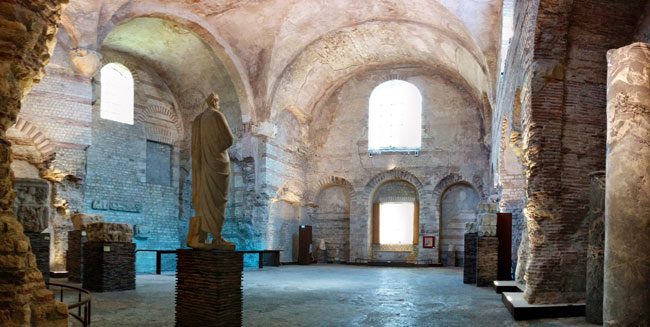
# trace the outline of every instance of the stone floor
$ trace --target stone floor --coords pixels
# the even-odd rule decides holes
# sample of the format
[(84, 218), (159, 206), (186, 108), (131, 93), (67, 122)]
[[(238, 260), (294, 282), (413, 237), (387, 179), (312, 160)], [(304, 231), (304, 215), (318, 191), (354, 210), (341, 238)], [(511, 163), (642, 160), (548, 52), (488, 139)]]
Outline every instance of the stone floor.
[[(500, 300), (500, 296), (490, 288), (480, 288), (462, 284), (462, 270), (445, 268), (391, 268), (328, 265), (286, 266), (278, 268), (271, 267), (260, 270), (247, 270), (244, 275), (244, 326), (464, 326), (592, 326), (585, 322), (583, 317), (575, 318), (514, 322)], [(93, 294), (93, 326), (174, 326), (174, 275), (138, 275), (136, 291)]]

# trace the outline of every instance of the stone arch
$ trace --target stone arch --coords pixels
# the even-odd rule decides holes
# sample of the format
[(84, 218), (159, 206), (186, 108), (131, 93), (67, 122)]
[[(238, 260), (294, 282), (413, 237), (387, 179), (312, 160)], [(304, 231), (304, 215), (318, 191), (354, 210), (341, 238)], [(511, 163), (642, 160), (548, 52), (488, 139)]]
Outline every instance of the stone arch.
[(376, 189), (382, 184), (388, 181), (395, 180), (402, 180), (410, 183), (416, 188), (419, 198), (423, 199), (424, 186), (422, 183), (415, 175), (408, 171), (403, 169), (393, 169), (388, 171), (383, 172), (373, 177), (366, 185), (364, 189), (364, 195), (370, 198)]
[(354, 201), (356, 198), (356, 192), (352, 184), (346, 179), (341, 177), (335, 176), (329, 176), (319, 180), (316, 186), (316, 191), (313, 196), (310, 200), (313, 202), (317, 199), (319, 194), (325, 189), (332, 186), (339, 186), (345, 188), (349, 192), (350, 196), (350, 202)]
[(113, 15), (99, 26), (97, 43), (102, 44), (104, 40), (116, 26), (136, 18), (144, 17), (157, 18), (174, 22), (182, 25), (197, 35), (212, 51), (225, 67), (234, 85), (240, 104), (243, 123), (257, 122), (252, 88), (250, 84), (247, 71), (243, 64), (225, 38), (221, 37), (215, 27), (185, 7), (167, 3), (161, 4), (156, 0), (143, 0), (127, 2), (112, 14)]
[[(295, 106), (304, 111), (306, 115), (310, 115), (317, 102), (337, 87), (337, 83), (359, 73), (360, 71), (374, 67), (405, 64), (416, 64), (446, 71), (468, 84), (476, 98), (481, 98), (482, 93), (491, 94), (491, 84), (483, 61), (472, 51), (473, 47), (463, 43), (445, 33), (440, 34), (436, 45), (430, 48), (437, 50), (428, 52), (414, 44), (409, 45), (402, 42), (382, 40), (382, 53), (370, 53), (358, 54), (358, 47), (366, 47), (370, 49), (379, 49), (374, 42), (363, 35), (376, 35), (378, 30), (388, 30), (397, 35), (389, 40), (398, 40), (400, 33), (420, 33), (431, 35), (433, 28), (421, 23), (410, 21), (384, 21), (372, 20), (334, 30), (309, 44), (295, 57), (291, 60), (274, 83), (269, 85), (268, 98), (270, 109), (269, 116), (273, 117), (290, 107)], [(453, 57), (444, 52), (439, 45), (443, 41), (458, 48)], [(314, 65), (314, 58), (318, 58), (320, 65)], [(467, 65), (455, 64), (459, 59)], [(337, 55), (333, 55), (332, 49), (336, 49)], [(453, 65), (446, 64), (453, 61)]]
[(9, 129), (15, 129), (16, 131), (25, 135), (31, 140), (33, 144), (36, 148), (41, 154), (44, 162), (53, 160), (56, 154), (55, 152), (56, 148), (55, 144), (47, 137), (45, 133), (40, 130), (37, 126), (26, 120), (20, 117), (18, 117), (15, 124)]
[[(415, 189), (417, 196), (417, 201), (420, 202), (419, 211), (420, 223), (422, 222), (424, 206), (421, 201), (425, 201), (424, 186), (420, 180), (412, 173), (404, 169), (399, 168), (397, 169), (392, 169), (378, 174), (371, 179), (366, 185), (362, 194), (363, 201), (367, 211), (368, 240), (372, 238), (373, 225), (372, 221), (373, 211), (373, 203), (376, 192), (385, 184), (396, 181), (403, 181), (409, 184)], [(408, 249), (406, 250), (413, 255), (417, 255), (414, 251), (415, 246), (407, 245), (398, 248), (402, 250)], [(373, 256), (374, 251), (369, 240), (368, 245), (369, 256)]]
[[(97, 78), (100, 77), (101, 68), (110, 63), (117, 63), (122, 65), (126, 67), (130, 72), (134, 81), (134, 87), (141, 83), (141, 78), (139, 74), (139, 65), (129, 58), (127, 56), (123, 56), (116, 53), (102, 53), (102, 57), (101, 64), (94, 77), (96, 83), (102, 82)], [(137, 97), (137, 91), (136, 94)]]
[[(147, 139), (174, 145), (178, 145), (184, 137), (184, 129), (182, 121), (177, 112), (174, 106), (169, 107), (156, 105), (151, 105), (139, 110), (137, 110), (134, 118), (138, 122), (143, 123), (145, 135)], [(165, 118), (167, 124), (174, 126), (174, 132), (170, 132), (170, 130), (158, 124), (148, 123), (156, 116)]]
[[(456, 185), (465, 185), (470, 187), (476, 191), (480, 198), (484, 198), (482, 187), (478, 188), (458, 173), (451, 173), (439, 181), (434, 188), (432, 193), (433, 209), (434, 207), (433, 214), (434, 214), (433, 221), (437, 227), (439, 234), (442, 228), (442, 198), (447, 190)], [(447, 251), (439, 245), (438, 248), (438, 254), (439, 258), (443, 258), (443, 251)]]
[(441, 179), (436, 185), (433, 191), (432, 195), (433, 199), (434, 211), (434, 220), (440, 227), (441, 210), (440, 201), (442, 196), (447, 189), (453, 185), (458, 184), (464, 184), (470, 186), (478, 193), (481, 198), (484, 198), (484, 195), (482, 191), (482, 188), (478, 188), (466, 179), (459, 174), (455, 173), (452, 173)]

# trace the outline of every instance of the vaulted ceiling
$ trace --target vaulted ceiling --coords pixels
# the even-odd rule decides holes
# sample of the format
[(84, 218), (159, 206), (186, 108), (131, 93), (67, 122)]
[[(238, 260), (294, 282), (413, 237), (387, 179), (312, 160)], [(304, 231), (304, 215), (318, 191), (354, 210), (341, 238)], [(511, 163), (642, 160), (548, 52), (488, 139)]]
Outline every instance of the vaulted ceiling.
[[(63, 27), (75, 43), (73, 47), (98, 49), (103, 46), (129, 52), (153, 61), (172, 86), (204, 75), (207, 70), (220, 70), (218, 78), (230, 77), (240, 101), (245, 121), (261, 122), (272, 118), (288, 109), (301, 119), (309, 120), (317, 103), (328, 96), (348, 79), (371, 69), (399, 66), (419, 66), (428, 71), (436, 71), (462, 84), (479, 101), (494, 98), (498, 69), (502, 0), (248, 0), (186, 0), (182, 1), (162, 0), (72, 0), (64, 13)], [(174, 25), (143, 21), (141, 17), (154, 17), (177, 23), (182, 28), (174, 30)], [(202, 42), (178, 32), (186, 29), (194, 33)], [(179, 76), (189, 76), (180, 82), (171, 80)], [(184, 87), (178, 84), (175, 91), (182, 92)]]

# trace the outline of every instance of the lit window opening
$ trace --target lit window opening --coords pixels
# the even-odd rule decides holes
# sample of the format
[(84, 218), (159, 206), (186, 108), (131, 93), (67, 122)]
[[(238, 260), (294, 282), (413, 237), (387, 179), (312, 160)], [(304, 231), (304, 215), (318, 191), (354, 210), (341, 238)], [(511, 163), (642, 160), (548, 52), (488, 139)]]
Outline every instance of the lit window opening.
[(370, 155), (386, 152), (402, 152), (419, 154), (421, 148), (422, 128), (422, 96), (416, 85), (400, 80), (390, 80), (379, 85), (372, 91), (369, 101), (369, 129), (368, 150)]
[(101, 81), (100, 118), (110, 120), (132, 125), (134, 124), (134, 116), (133, 112), (134, 102), (134, 83), (132, 74), (127, 67), (117, 63), (110, 63), (101, 68)]
[(380, 226), (379, 231), (379, 244), (413, 244), (414, 222), (414, 212), (415, 204), (411, 202), (387, 202), (385, 203), (381, 203), (379, 209), (379, 222)]

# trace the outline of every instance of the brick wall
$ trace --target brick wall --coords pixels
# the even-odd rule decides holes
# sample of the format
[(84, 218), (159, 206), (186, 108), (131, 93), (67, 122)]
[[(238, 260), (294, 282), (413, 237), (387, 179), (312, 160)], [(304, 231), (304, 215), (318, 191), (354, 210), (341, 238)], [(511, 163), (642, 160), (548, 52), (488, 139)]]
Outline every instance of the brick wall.
[[(527, 221), (530, 249), (523, 257), (527, 258), (524, 271), (527, 284), (526, 298), (531, 302), (542, 303), (572, 302), (584, 299), (584, 291), (587, 229), (584, 223), (588, 201), (589, 172), (604, 168), (605, 152), (604, 138), (605, 124), (605, 86), (606, 70), (605, 53), (608, 49), (622, 46), (630, 42), (637, 21), (644, 5), (643, 1), (611, 2), (589, 0), (568, 2), (550, 0), (518, 2), (515, 13), (515, 35), (497, 97), (497, 113), (493, 121), (493, 132), (501, 131), (501, 122), (512, 117), (517, 87), (521, 90), (521, 115), (523, 160), (525, 167), (527, 198), (525, 213)], [(509, 138), (494, 135), (493, 144)], [(505, 196), (501, 207), (508, 207), (510, 200)], [(493, 150), (502, 149), (493, 145)]]

